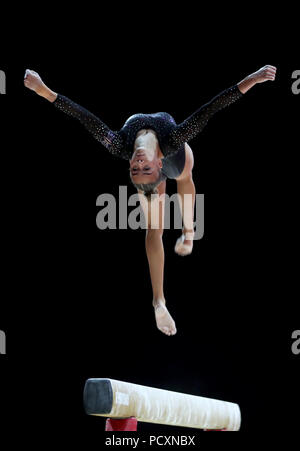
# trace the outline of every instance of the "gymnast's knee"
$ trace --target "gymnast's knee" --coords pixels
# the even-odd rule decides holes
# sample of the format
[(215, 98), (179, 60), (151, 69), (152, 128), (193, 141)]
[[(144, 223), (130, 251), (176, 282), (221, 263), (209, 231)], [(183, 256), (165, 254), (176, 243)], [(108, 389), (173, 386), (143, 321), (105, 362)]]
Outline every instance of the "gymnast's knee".
[(183, 178), (179, 180), (179, 185), (180, 183), (180, 182), (184, 184), (184, 183), (188, 182), (192, 182), (193, 180), (193, 175), (192, 170), (190, 170), (185, 173)]

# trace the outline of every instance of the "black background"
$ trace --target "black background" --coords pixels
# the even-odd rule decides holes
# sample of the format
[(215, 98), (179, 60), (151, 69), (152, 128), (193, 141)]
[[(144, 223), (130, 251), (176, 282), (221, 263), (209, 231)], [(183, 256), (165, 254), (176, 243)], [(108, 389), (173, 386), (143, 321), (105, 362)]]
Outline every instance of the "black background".
[[(3, 276), (5, 293), (1, 306), (0, 328), (7, 332), (7, 356), (1, 356), (1, 405), (14, 426), (13, 440), (20, 437), (34, 445), (36, 434), (42, 433), (43, 443), (82, 445), (86, 450), (104, 444), (105, 419), (85, 416), (82, 405), (82, 393), (85, 380), (91, 377), (107, 377), (160, 388), (237, 402), (243, 412), (241, 433), (230, 437), (231, 441), (247, 441), (248, 437), (264, 433), (267, 439), (282, 431), (294, 432), (298, 421), (295, 413), (298, 398), (299, 358), (291, 353), (291, 332), (299, 327), (294, 289), (296, 270), (292, 260), (297, 248), (296, 230), (297, 148), (296, 135), (298, 98), (291, 91), (291, 73), (300, 67), (296, 60), (265, 46), (239, 48), (210, 41), (210, 34), (200, 35), (196, 28), (171, 36), (160, 24), (156, 40), (143, 30), (131, 34), (123, 24), (124, 38), (117, 45), (113, 39), (113, 30), (106, 34), (99, 32), (99, 44), (91, 48), (88, 34), (82, 37), (81, 47), (65, 36), (63, 58), (41, 51), (38, 57), (27, 54), (4, 62), (1, 68), (7, 74), (7, 95), (0, 97), (4, 126), (1, 131), (3, 232), (4, 262)], [(265, 64), (273, 64), (278, 68), (277, 80), (256, 86), (240, 101), (214, 117), (202, 133), (190, 143), (195, 155), (194, 179), (197, 191), (205, 194), (205, 237), (195, 243), (193, 254), (183, 259), (174, 254), (173, 248), (179, 232), (166, 230), (164, 237), (166, 258), (165, 293), (169, 309), (176, 322), (178, 334), (167, 338), (156, 329), (152, 305), (151, 288), (144, 246), (144, 231), (118, 230), (101, 231), (95, 227), (95, 198), (102, 193), (118, 194), (119, 185), (128, 185), (128, 194), (135, 193), (129, 183), (127, 163), (110, 155), (75, 121), (59, 112), (49, 103), (23, 87), (25, 68), (36, 70), (54, 91), (64, 94), (96, 114), (113, 129), (119, 129), (129, 115), (139, 112), (169, 111), (178, 123), (212, 97)], [(147, 424), (139, 424), (140, 433), (195, 434), (194, 430)], [(176, 189), (175, 182), (169, 181), (166, 191), (171, 195)], [(215, 441), (215, 435), (203, 435), (202, 442)]]

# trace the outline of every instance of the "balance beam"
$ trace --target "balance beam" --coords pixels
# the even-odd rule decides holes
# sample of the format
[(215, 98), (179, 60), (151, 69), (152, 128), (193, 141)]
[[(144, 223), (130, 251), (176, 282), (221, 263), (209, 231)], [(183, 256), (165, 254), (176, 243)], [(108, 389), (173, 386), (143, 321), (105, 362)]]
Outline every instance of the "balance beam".
[(241, 421), (241, 414), (238, 404), (197, 396), (128, 383), (111, 379), (99, 378), (91, 378), (86, 381), (84, 389), (84, 407), (87, 414), (105, 417), (112, 419), (125, 419), (134, 418), (140, 422), (144, 422), (201, 429), (237, 431), (240, 427)]

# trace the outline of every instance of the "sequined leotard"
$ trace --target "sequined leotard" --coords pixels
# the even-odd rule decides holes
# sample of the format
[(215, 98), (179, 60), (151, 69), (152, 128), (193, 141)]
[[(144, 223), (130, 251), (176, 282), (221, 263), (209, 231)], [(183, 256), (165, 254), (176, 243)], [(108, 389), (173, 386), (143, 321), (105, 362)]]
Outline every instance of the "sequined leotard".
[(162, 160), (163, 164), (163, 172), (166, 177), (171, 178), (177, 177), (183, 170), (185, 163), (185, 157), (184, 144), (189, 141), (202, 131), (210, 118), (218, 111), (234, 102), (243, 96), (236, 84), (222, 92), (200, 108), (185, 120), (181, 123), (177, 125), (172, 116), (167, 113), (163, 112), (152, 114), (137, 114), (130, 117), (119, 131), (113, 131), (97, 117), (84, 108), (72, 101), (66, 97), (59, 94), (53, 103), (56, 107), (72, 117), (77, 118), (94, 137), (98, 141), (112, 154), (124, 159), (130, 160), (133, 152), (135, 138), (137, 133), (142, 129), (151, 129), (155, 131), (157, 136), (160, 147), (164, 157)]

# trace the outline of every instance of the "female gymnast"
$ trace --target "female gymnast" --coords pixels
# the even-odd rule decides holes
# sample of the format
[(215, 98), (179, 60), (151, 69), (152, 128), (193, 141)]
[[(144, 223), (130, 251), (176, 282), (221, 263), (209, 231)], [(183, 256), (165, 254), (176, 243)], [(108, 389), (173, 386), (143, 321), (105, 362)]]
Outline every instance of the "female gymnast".
[[(174, 335), (176, 331), (175, 323), (167, 309), (163, 288), (164, 263), (163, 230), (164, 195), (168, 178), (176, 180), (183, 222), (182, 236), (176, 241), (175, 252), (182, 256), (192, 253), (194, 232), (193, 221), (194, 211), (195, 189), (192, 176), (192, 171), (194, 162), (192, 150), (187, 143), (199, 133), (215, 113), (239, 99), (251, 88), (256, 84), (275, 79), (276, 70), (274, 66), (266, 65), (248, 76), (238, 83), (222, 92), (200, 108), (181, 123), (177, 125), (172, 116), (164, 112), (152, 114), (137, 114), (130, 117), (119, 131), (113, 131), (97, 117), (69, 99), (49, 89), (44, 83), (38, 73), (29, 69), (25, 71), (24, 85), (49, 101), (60, 110), (79, 120), (92, 135), (111, 153), (119, 157), (129, 160), (131, 181), (138, 190), (140, 200), (145, 216), (147, 225), (146, 236), (146, 252), (149, 265), (156, 322), (158, 329), (167, 335)], [(188, 196), (192, 201), (185, 204), (185, 200)]]

